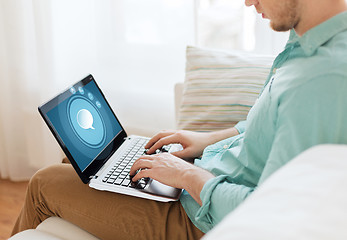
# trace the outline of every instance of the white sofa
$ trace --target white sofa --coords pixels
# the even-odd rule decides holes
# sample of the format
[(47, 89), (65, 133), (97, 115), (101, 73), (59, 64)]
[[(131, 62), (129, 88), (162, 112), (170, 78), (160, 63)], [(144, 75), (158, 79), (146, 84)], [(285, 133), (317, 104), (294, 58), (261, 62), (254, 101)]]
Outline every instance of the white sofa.
[[(341, 145), (321, 145), (308, 150), (297, 157), (274, 174), (262, 185), (242, 204), (233, 212), (228, 215), (217, 227), (207, 234), (204, 238), (209, 240), (220, 239), (326, 239), (347, 239), (347, 223), (346, 219), (347, 209), (347, 146)], [(45, 239), (49, 240), (66, 239), (80, 239), (93, 240), (97, 238), (76, 226), (58, 217), (51, 217), (43, 222), (35, 229), (25, 231), (13, 236), (10, 240), (33, 239)], [(176, 84), (175, 89), (176, 115), (181, 101), (183, 84)]]
[(203, 240), (247, 239), (252, 240), (256, 239), (307, 240), (347, 239), (347, 145), (321, 145), (312, 148), (302, 153), (267, 179), (251, 196), (233, 212), (228, 215), (224, 220), (205, 236)]
[(10, 240), (69, 240), (76, 240), (80, 239), (87, 240), (97, 240), (97, 238), (84, 230), (73, 224), (66, 221), (61, 218), (57, 217), (50, 217), (44, 221), (35, 229), (31, 229), (18, 233), (10, 238)]

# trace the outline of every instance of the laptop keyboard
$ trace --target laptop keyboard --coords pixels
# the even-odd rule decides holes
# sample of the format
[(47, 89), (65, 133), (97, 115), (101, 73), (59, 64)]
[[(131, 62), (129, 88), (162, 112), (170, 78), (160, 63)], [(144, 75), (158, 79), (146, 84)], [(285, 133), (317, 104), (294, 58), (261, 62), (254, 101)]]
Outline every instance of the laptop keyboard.
[[(122, 186), (127, 187), (140, 189), (144, 189), (147, 185), (150, 179), (148, 178), (143, 178), (136, 182), (132, 182), (129, 174), (131, 167), (136, 160), (142, 155), (146, 153), (146, 149), (144, 147), (149, 140), (140, 138), (134, 141), (126, 152), (121, 156), (120, 160), (116, 163), (102, 180), (105, 183)], [(170, 147), (171, 146), (164, 146), (161, 150), (157, 150), (156, 153), (163, 152), (168, 152)]]

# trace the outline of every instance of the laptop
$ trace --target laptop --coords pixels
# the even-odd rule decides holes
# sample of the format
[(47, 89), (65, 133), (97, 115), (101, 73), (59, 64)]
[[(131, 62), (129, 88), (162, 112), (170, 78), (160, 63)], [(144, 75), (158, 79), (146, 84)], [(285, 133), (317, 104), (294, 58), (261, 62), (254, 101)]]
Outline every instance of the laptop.
[[(149, 138), (134, 135), (128, 136), (118, 119), (114, 113), (92, 75), (88, 76), (74, 84), (64, 91), (38, 108), (41, 115), (56, 139), (83, 183), (87, 184), (94, 189), (113, 192), (164, 202), (175, 201), (179, 199), (182, 190), (165, 185), (155, 180), (148, 178), (144, 178), (135, 183), (131, 181), (129, 174), (130, 169), (135, 160), (147, 152), (144, 147), (149, 140)], [(175, 144), (166, 146), (156, 152), (164, 151), (169, 152), (178, 151), (182, 146)]]

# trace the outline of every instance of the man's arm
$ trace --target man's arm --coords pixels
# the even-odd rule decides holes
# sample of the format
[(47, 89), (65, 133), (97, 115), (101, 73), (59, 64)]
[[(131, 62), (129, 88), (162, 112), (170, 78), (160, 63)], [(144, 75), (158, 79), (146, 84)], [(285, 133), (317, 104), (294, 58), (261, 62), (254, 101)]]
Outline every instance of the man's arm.
[(150, 154), (154, 153), (156, 149), (158, 149), (165, 145), (176, 143), (182, 144), (183, 150), (173, 153), (173, 155), (183, 159), (193, 159), (201, 156), (204, 150), (207, 146), (215, 143), (219, 141), (239, 134), (238, 128), (234, 127), (223, 130), (212, 132), (195, 132), (183, 130), (168, 130), (162, 131), (155, 135), (148, 143), (144, 148), (149, 149), (147, 153)]
[[(331, 143), (343, 143), (347, 142), (347, 128), (344, 127), (347, 120), (347, 114), (344, 110), (347, 102), (347, 96), (342, 89), (346, 89), (347, 84), (345, 79), (330, 75), (328, 76), (322, 76), (288, 91), (281, 97), (278, 106), (276, 125), (276, 129), (269, 155), (266, 161), (265, 167), (261, 175), (258, 185), (265, 181), (269, 176), (300, 153), (309, 148), (318, 144)], [(237, 207), (256, 188), (236, 184), (230, 177), (223, 175), (210, 179), (206, 182), (200, 194), (202, 205), (195, 217), (200, 221), (204, 221), (213, 225), (217, 223), (228, 213)], [(253, 160), (249, 158), (248, 163)]]
[[(236, 208), (239, 204), (245, 200), (251, 192), (253, 192), (254, 188), (241, 185), (235, 184), (230, 177), (223, 175), (216, 177), (211, 173), (190, 163), (176, 157), (168, 153), (162, 153), (164, 154), (150, 155), (145, 155), (135, 162), (131, 170), (130, 175), (134, 175), (133, 181), (136, 181), (144, 177), (149, 177), (170, 186), (185, 189), (190, 195), (200, 206), (195, 218), (207, 223), (214, 225), (221, 221), (227, 214)], [(137, 169), (141, 168), (142, 170), (135, 175)]]
[[(142, 178), (149, 177), (167, 185), (181, 189), (185, 189), (204, 210), (201, 210), (200, 217), (206, 216), (206, 208), (212, 207), (216, 214), (216, 219), (221, 219), (221, 214), (223, 217), (245, 199), (253, 190), (253, 188), (249, 188), (242, 185), (233, 184), (230, 178), (224, 175), (216, 177), (210, 172), (183, 160), (168, 153), (161, 153), (163, 154), (149, 155), (145, 155), (138, 159), (133, 165), (129, 174), (134, 176), (132, 180), (135, 182)], [(135, 174), (138, 169), (143, 169), (136, 174)], [(212, 199), (214, 199), (212, 204), (211, 205)]]
[(305, 150), (313, 146), (321, 144), (338, 144), (347, 142), (347, 128), (344, 126), (347, 121), (346, 107), (347, 99), (347, 95), (344, 89), (347, 89), (347, 84), (346, 79), (337, 75), (327, 74), (329, 75), (322, 75), (283, 94), (278, 103), (278, 117), (276, 121), (276, 132), (266, 166), (259, 181), (262, 182), (269, 176), (279, 168)]
[[(143, 178), (149, 177), (158, 181), (164, 184), (174, 187), (182, 189), (186, 189), (196, 201), (201, 205), (200, 193), (205, 183), (210, 179), (216, 177), (211, 173), (205, 170), (179, 158), (168, 153), (161, 153), (163, 154), (149, 155), (144, 155), (137, 160), (133, 165), (129, 174), (134, 177), (131, 180), (135, 182)], [(140, 169), (142, 169), (137, 173), (136, 175), (136, 171)]]

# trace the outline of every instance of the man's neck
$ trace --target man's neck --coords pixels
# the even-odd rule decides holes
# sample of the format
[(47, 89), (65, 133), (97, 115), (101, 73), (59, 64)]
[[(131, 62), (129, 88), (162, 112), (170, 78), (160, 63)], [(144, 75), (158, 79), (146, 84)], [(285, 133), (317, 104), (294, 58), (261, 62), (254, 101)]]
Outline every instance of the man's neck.
[(300, 14), (301, 12), (299, 24), (294, 28), (297, 34), (301, 36), (309, 30), (314, 27), (320, 24), (338, 14), (342, 12), (347, 11), (347, 5), (345, 0), (310, 0), (306, 1), (301, 1)]

